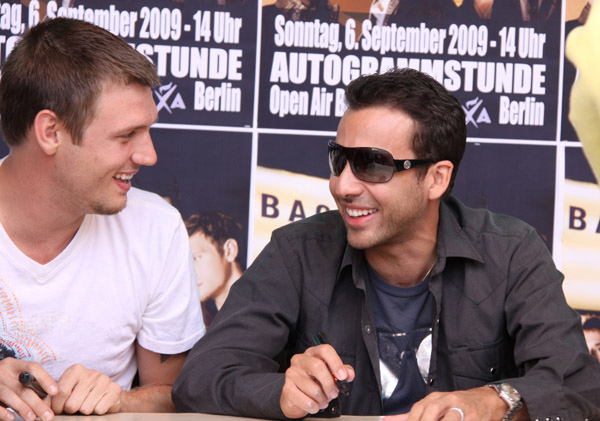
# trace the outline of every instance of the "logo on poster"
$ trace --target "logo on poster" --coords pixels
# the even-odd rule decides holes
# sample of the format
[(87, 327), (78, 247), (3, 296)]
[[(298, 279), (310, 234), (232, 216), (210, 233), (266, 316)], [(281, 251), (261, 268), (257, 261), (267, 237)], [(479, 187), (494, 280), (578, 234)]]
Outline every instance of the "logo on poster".
[(472, 123), (476, 128), (480, 127), (477, 125), (483, 123), (490, 124), (491, 120), (487, 111), (485, 107), (482, 108), (483, 100), (478, 97), (467, 102), (463, 107), (464, 112), (465, 110), (466, 122), (467, 126)]
[(157, 111), (160, 112), (164, 108), (171, 114), (173, 113), (172, 109), (180, 109), (185, 110), (186, 108), (185, 104), (179, 92), (176, 93), (177, 85), (170, 82), (169, 84), (160, 86), (158, 89), (154, 90), (154, 94), (156, 95), (158, 101), (157, 106)]

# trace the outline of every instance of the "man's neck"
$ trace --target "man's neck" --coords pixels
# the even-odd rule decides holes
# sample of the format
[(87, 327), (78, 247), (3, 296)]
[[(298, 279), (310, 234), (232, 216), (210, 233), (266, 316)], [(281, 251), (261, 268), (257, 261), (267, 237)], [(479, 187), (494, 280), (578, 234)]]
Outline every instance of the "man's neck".
[(231, 266), (231, 272), (229, 277), (224, 285), (223, 291), (218, 295), (214, 297), (215, 304), (219, 310), (220, 310), (226, 299), (232, 286), (241, 276), (242, 272), (238, 264), (234, 261), (235, 262), (229, 263)]
[(426, 250), (424, 246), (417, 249), (413, 249), (409, 247), (387, 247), (379, 249), (373, 249), (365, 250), (365, 256), (369, 264), (382, 279), (391, 284), (396, 286), (407, 287), (416, 285), (425, 279), (435, 264), (437, 255), (436, 242), (432, 242)]
[(72, 240), (83, 221), (85, 215), (71, 215), (65, 212), (61, 205), (52, 199), (52, 193), (46, 184), (39, 182), (44, 179), (43, 169), (39, 168), (35, 170), (28, 165), (22, 165), (22, 162), (12, 162), (18, 158), (9, 155), (0, 167), (0, 221), (5, 231), (17, 248), (31, 259), (41, 264), (49, 263), (62, 252)]

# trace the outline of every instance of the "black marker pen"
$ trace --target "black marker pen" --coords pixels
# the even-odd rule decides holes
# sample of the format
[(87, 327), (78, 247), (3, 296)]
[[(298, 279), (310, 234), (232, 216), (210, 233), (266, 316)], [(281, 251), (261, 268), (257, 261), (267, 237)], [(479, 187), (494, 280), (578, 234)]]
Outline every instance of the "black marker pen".
[[(347, 396), (350, 394), (349, 386), (349, 382), (345, 380), (341, 380), (337, 379), (333, 373), (331, 373), (334, 381), (340, 393), (342, 393)], [(316, 345), (329, 344), (327, 337), (324, 332), (318, 332), (315, 336), (315, 341)]]
[(28, 372), (21, 372), (19, 375), (19, 382), (24, 386), (31, 389), (43, 400), (47, 395), (47, 394), (38, 382), (35, 377)]

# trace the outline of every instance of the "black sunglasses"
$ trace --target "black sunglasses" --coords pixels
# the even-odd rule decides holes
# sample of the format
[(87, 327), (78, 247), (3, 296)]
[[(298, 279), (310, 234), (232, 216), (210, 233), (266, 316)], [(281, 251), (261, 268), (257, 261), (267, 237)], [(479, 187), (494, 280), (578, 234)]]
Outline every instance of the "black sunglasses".
[(329, 165), (332, 175), (339, 176), (345, 168), (347, 162), (349, 162), (353, 174), (359, 179), (363, 181), (375, 183), (382, 183), (387, 182), (392, 179), (394, 172), (404, 171), (419, 166), (434, 162), (428, 159), (408, 159), (398, 160), (394, 159), (391, 153), (382, 149), (370, 147), (364, 147), (350, 148), (339, 145), (331, 139), (328, 144)]

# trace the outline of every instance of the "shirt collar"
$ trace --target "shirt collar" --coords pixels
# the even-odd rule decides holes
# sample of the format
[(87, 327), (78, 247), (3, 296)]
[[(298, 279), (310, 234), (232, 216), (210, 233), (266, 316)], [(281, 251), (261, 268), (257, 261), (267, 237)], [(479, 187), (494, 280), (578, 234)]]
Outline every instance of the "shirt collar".
[(475, 247), (464, 231), (461, 220), (458, 220), (460, 216), (456, 209), (460, 202), (452, 197), (446, 201), (442, 201), (440, 205), (440, 216), (438, 228), (438, 258), (455, 257), (464, 258), (478, 261), (484, 264), (484, 259)]
[(350, 244), (346, 242), (346, 245), (342, 260), (338, 274), (338, 279), (341, 277), (344, 270), (352, 270), (352, 278), (355, 286), (361, 289), (365, 290), (365, 284), (364, 277), (366, 273), (366, 268), (365, 264), (364, 253), (360, 250), (353, 248)]

